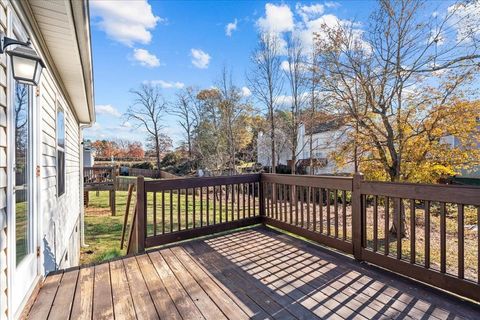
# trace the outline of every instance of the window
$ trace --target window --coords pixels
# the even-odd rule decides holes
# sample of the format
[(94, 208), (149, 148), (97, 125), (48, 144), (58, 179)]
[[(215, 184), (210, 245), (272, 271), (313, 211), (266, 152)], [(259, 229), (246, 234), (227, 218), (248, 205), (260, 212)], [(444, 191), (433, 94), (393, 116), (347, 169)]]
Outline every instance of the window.
[(65, 118), (63, 109), (59, 107), (57, 110), (57, 124), (56, 128), (57, 144), (57, 196), (62, 196), (65, 192)]

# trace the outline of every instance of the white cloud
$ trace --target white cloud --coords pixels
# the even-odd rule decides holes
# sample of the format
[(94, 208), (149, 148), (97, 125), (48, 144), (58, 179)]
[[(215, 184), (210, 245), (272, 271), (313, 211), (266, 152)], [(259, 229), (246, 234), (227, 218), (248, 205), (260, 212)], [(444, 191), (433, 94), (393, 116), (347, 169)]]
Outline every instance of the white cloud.
[(324, 26), (331, 28), (335, 28), (341, 25), (342, 21), (334, 15), (330, 14), (326, 14), (316, 19), (304, 21), (301, 25), (297, 26), (298, 30), (298, 35), (303, 45), (307, 49), (313, 48), (314, 40), (314, 35), (316, 34), (321, 37), (322, 35), (322, 30)]
[(142, 49), (134, 49), (133, 58), (137, 61), (143, 66), (149, 67), (151, 68), (160, 66), (160, 62), (158, 58), (153, 54), (151, 54), (148, 50)]
[(234, 22), (231, 22), (227, 24), (225, 28), (225, 32), (226, 36), (231, 37), (233, 31), (237, 30), (237, 24), (238, 22), (236, 18), (235, 18)]
[(111, 105), (107, 104), (109, 105), (96, 105), (95, 108), (97, 114), (100, 115), (110, 115), (116, 117), (120, 117), (121, 115), (121, 114), (116, 108)]
[(155, 16), (149, 3), (145, 0), (127, 1), (96, 0), (89, 3), (92, 10), (92, 15), (101, 19), (98, 23), (99, 27), (111, 38), (126, 45), (131, 46), (136, 43), (149, 44), (152, 37), (151, 30), (154, 29), (158, 22), (165, 21), (161, 17)]
[(261, 30), (265, 32), (280, 33), (288, 31), (292, 31), (294, 28), (294, 23), (293, 14), (289, 6), (285, 4), (277, 5), (267, 3), (265, 6), (265, 17), (262, 17), (257, 20), (257, 25)]
[(480, 36), (480, 25), (478, 21), (480, 20), (480, 1), (470, 1), (472, 2), (457, 3), (449, 7), (448, 10), (449, 13), (453, 12), (453, 16), (450, 22), (456, 30), (457, 34), (457, 42), (470, 42), (474, 38), (478, 39)]
[(208, 68), (209, 62), (210, 64), (211, 57), (209, 54), (200, 49), (193, 49), (192, 47), (191, 52), (192, 59), (191, 61), (194, 66), (201, 69), (205, 69)]
[(248, 97), (252, 95), (250, 94), (252, 94), (250, 89), (249, 88), (244, 86), (241, 90), (242, 90), (242, 93), (243, 97)]
[(330, 8), (338, 8), (340, 5), (340, 3), (332, 1), (328, 1), (324, 3), (325, 7)]
[(285, 72), (289, 71), (290, 64), (289, 63), (287, 60), (283, 60), (285, 61), (282, 61), (280, 66), (281, 70), (285, 71)]
[(120, 127), (127, 128), (133, 128), (132, 124), (130, 122), (126, 121), (120, 125)]
[(166, 89), (173, 89), (171, 88), (177, 89), (181, 89), (185, 87), (185, 84), (181, 82), (172, 82), (161, 80), (153, 80), (148, 82), (154, 85), (159, 85), (161, 88)]
[(279, 95), (276, 100), (276, 104), (279, 106), (283, 106), (291, 104), (293, 100), (292, 96), (288, 95)]
[(304, 21), (307, 21), (319, 16), (319, 15), (323, 14), (324, 10), (324, 6), (321, 4), (303, 5), (297, 4), (296, 6), (296, 10), (297, 14), (301, 16)]

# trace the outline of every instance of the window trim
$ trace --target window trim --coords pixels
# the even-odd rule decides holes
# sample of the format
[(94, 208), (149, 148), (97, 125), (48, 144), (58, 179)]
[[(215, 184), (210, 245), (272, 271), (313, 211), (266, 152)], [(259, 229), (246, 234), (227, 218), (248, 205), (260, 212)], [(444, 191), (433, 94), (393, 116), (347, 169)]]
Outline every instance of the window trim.
[[(56, 166), (56, 192), (57, 198), (62, 198), (66, 193), (66, 140), (65, 109), (61, 105), (59, 101), (56, 102), (55, 125), (55, 133), (56, 139), (55, 144), (56, 144), (55, 148)], [(63, 152), (63, 191), (64, 192), (60, 193), (59, 183), (60, 181), (59, 166), (59, 152)], [(60, 111), (63, 115), (63, 132), (64, 144), (62, 148), (59, 144), (59, 115)]]

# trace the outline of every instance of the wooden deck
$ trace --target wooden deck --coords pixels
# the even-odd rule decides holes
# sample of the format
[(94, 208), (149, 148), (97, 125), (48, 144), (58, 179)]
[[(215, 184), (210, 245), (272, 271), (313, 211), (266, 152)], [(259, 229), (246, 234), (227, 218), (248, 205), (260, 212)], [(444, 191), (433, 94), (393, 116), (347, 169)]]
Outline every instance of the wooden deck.
[(480, 319), (480, 309), (476, 306), (394, 275), (330, 252), (283, 234), (261, 228), (255, 228), (207, 239), (188, 242), (167, 248), (92, 266), (88, 266), (48, 275), (29, 314), (30, 319), (245, 319), (249, 318), (260, 319), (438, 319)]

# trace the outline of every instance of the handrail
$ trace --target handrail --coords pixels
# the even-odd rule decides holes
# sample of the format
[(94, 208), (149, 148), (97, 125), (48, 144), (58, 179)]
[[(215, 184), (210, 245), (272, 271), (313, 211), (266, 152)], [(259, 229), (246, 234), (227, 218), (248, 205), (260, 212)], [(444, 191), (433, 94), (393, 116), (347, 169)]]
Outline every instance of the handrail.
[[(351, 254), (358, 260), (370, 262), (404, 275), (433, 285), (480, 302), (480, 244), (478, 237), (480, 226), (480, 188), (476, 187), (367, 181), (359, 174), (349, 177), (319, 176), (299, 176), (272, 174), (251, 174), (237, 176), (171, 179), (146, 181), (142, 177), (138, 177), (137, 214), (135, 233), (135, 252), (141, 252), (147, 248), (245, 226), (256, 224), (270, 225)], [(476, 250), (475, 264), (466, 258), (472, 250)], [(467, 216), (470, 222), (475, 219), (476, 231), (466, 225)], [(446, 250), (454, 244), (455, 251)]]

